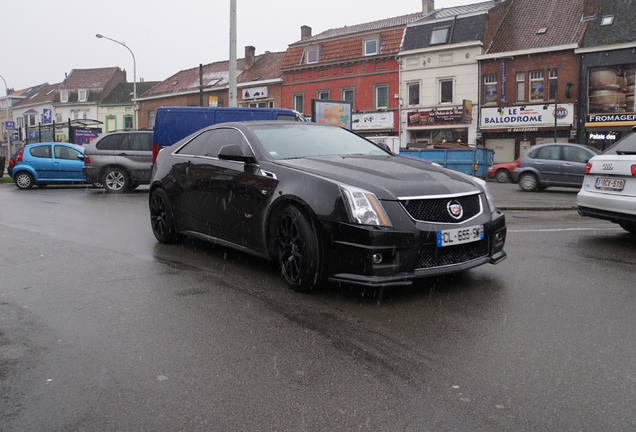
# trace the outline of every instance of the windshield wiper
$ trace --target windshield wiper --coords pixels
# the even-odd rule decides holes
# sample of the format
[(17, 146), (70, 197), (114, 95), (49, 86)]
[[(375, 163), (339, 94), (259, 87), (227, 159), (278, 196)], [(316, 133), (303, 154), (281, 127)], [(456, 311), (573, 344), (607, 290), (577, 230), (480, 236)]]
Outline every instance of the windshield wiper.
[(621, 155), (636, 155), (636, 151), (618, 150), (617, 149), (616, 154)]

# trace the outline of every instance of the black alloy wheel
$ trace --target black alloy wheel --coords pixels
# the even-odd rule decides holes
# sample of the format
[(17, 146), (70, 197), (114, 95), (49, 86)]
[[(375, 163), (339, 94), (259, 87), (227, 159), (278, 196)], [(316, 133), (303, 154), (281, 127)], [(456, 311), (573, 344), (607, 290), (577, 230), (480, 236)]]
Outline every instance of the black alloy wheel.
[(283, 275), (290, 287), (297, 291), (309, 291), (318, 287), (322, 281), (322, 260), (317, 236), (310, 219), (297, 207), (289, 204), (282, 212), (278, 231), (279, 253), (279, 264)]
[(152, 193), (149, 204), (150, 208), (151, 227), (154, 235), (159, 242), (165, 244), (179, 243), (186, 237), (182, 234), (177, 233), (174, 225), (172, 208), (167, 195), (163, 189), (155, 189)]

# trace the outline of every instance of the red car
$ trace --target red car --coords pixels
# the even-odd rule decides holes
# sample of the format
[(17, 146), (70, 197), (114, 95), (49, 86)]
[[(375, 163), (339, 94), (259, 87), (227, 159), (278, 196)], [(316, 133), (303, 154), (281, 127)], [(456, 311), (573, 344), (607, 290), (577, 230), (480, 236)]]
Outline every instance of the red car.
[(514, 168), (519, 167), (521, 157), (513, 162), (501, 163), (490, 166), (487, 171), (487, 177), (491, 179), (495, 179), (501, 183), (514, 182), (513, 177), (513, 172)]

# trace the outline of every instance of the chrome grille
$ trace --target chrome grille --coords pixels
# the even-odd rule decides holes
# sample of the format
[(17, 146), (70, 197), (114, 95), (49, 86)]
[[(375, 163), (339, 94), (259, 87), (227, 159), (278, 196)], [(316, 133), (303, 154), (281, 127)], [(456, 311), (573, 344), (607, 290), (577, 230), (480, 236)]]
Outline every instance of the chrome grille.
[[(480, 196), (477, 192), (476, 194), (456, 197), (429, 198), (401, 199), (400, 202), (403, 207), (412, 218), (419, 221), (441, 223), (460, 223), (470, 219), (480, 214), (482, 210)], [(448, 210), (448, 203), (456, 201), (463, 207), (463, 214), (461, 218), (456, 219), (451, 216)]]

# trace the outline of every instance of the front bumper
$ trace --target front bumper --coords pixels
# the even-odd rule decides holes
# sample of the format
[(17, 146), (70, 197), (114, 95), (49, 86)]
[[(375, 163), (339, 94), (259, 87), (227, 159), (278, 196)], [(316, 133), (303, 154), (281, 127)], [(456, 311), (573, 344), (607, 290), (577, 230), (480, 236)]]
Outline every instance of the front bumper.
[(417, 278), (449, 274), (463, 271), (485, 264), (496, 264), (507, 258), (504, 249), (506, 234), (505, 215), (498, 210), (485, 220), (475, 222), (484, 225), (484, 239), (475, 242), (443, 247), (436, 247), (436, 231), (440, 225), (416, 224), (413, 230), (384, 229), (346, 224), (342, 223), (337, 224), (323, 223), (323, 231), (328, 234), (324, 240), (329, 246), (325, 251), (327, 277), (330, 281), (364, 286), (383, 287), (409, 285)]

